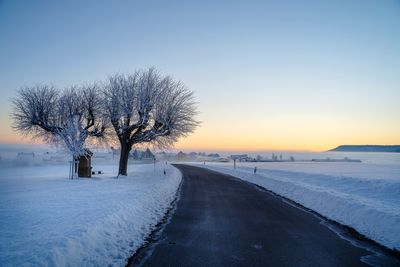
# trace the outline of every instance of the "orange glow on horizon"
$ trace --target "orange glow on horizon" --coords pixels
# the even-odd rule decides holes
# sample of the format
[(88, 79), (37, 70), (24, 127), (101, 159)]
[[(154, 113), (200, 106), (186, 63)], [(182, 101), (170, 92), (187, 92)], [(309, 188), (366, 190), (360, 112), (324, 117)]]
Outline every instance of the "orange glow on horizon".
[[(245, 152), (258, 151), (296, 151), (319, 152), (326, 151), (341, 145), (349, 144), (352, 145), (364, 145), (368, 144), (381, 145), (396, 145), (400, 144), (400, 135), (395, 132), (384, 131), (384, 127), (377, 125), (370, 125), (367, 121), (363, 126), (362, 122), (358, 122), (359, 128), (349, 127), (352, 121), (336, 121), (332, 118), (328, 122), (323, 118), (307, 118), (307, 127), (304, 119), (300, 118), (282, 118), (270, 119), (268, 124), (250, 125), (247, 131), (238, 130), (233, 122), (228, 119), (220, 123), (221, 120), (211, 119), (186, 138), (183, 138), (172, 148), (176, 150), (197, 151), (241, 151)], [(0, 134), (0, 143), (5, 144), (41, 144), (40, 140), (33, 140), (27, 136), (21, 136), (15, 132), (10, 127), (3, 130)]]
[[(371, 142), (363, 139), (337, 143), (338, 142), (324, 143), (313, 143), (309, 140), (302, 142), (285, 142), (285, 140), (273, 140), (267, 141), (254, 139), (252, 140), (244, 138), (238, 138), (235, 143), (229, 138), (202, 138), (197, 135), (193, 135), (193, 136), (182, 139), (172, 148), (176, 150), (197, 151), (236, 151), (240, 152), (273, 151), (285, 151), (316, 152), (323, 152), (341, 145), (347, 144), (358, 145), (372, 144), (377, 145), (393, 145), (400, 144), (399, 140), (394, 140), (391, 142)], [(33, 140), (28, 137), (22, 137), (18, 135), (6, 136), (3, 133), (0, 140), (0, 144), (43, 144), (38, 140)]]

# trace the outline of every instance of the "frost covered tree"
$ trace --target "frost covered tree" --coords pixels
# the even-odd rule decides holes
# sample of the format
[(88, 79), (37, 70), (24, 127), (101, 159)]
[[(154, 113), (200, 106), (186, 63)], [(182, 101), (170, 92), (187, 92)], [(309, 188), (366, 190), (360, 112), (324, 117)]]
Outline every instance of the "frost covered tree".
[(142, 143), (151, 143), (159, 147), (168, 147), (174, 143), (181, 137), (186, 136), (193, 131), (199, 124), (194, 118), (197, 113), (193, 93), (186, 88), (180, 81), (175, 81), (169, 76), (162, 76), (153, 68), (143, 71), (137, 71), (129, 75), (123, 75), (117, 74), (110, 77), (104, 88), (104, 102), (106, 111), (121, 147), (118, 175), (127, 175), (128, 156), (133, 146)]
[(81, 156), (86, 156), (88, 152), (85, 146), (86, 140), (90, 137), (104, 137), (106, 129), (106, 121), (101, 108), (102, 99), (99, 93), (99, 89), (96, 85), (80, 87), (72, 87), (65, 90), (61, 93), (52, 86), (42, 85), (20, 89), (17, 95), (13, 100), (14, 108), (12, 115), (13, 124), (13, 128), (20, 133), (43, 141), (50, 144), (61, 145), (70, 153), (75, 161)]

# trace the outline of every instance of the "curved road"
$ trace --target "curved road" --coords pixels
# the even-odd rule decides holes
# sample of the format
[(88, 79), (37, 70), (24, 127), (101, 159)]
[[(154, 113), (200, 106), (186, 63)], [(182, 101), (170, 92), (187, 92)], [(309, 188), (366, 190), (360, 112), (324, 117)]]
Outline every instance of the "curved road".
[(169, 223), (166, 224), (157, 242), (144, 249), (134, 257), (131, 266), (368, 266), (359, 260), (363, 256), (370, 254), (365, 250), (354, 246), (349, 242), (340, 238), (336, 234), (320, 223), (320, 219), (309, 213), (285, 203), (282, 199), (268, 192), (263, 191), (250, 184), (230, 176), (195, 167), (183, 165), (176, 165), (181, 171), (183, 175), (183, 183), (179, 200)]

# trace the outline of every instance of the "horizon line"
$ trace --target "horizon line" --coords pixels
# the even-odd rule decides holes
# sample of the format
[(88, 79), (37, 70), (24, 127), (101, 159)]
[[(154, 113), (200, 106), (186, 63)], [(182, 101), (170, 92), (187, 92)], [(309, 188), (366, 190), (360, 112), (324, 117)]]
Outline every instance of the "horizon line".
[[(329, 152), (329, 150), (333, 149), (339, 146), (349, 145), (348, 144), (339, 145), (325, 150), (301, 149), (295, 149), (263, 148), (259, 149), (249, 148), (250, 149), (242, 148), (238, 149), (232, 148), (233, 149), (225, 148), (196, 147), (173, 147), (165, 149), (162, 149), (149, 145), (153, 149), (161, 151), (174, 151), (197, 152), (216, 152), (229, 153), (227, 152), (234, 153), (270, 153), (279, 152), (288, 153), (292, 152), (299, 153), (316, 153)], [(53, 148), (58, 148), (55, 145), (38, 142), (8, 142), (0, 141), (1, 146), (5, 145), (12, 146), (47, 146)], [(102, 148), (106, 149), (113, 145), (107, 146), (103, 146), (99, 145), (90, 147), (97, 148)], [(379, 145), (386, 146), (392, 146), (395, 144), (379, 144)], [(371, 145), (371, 144), (363, 144), (366, 145)], [(374, 145), (378, 145), (378, 144), (373, 144)]]

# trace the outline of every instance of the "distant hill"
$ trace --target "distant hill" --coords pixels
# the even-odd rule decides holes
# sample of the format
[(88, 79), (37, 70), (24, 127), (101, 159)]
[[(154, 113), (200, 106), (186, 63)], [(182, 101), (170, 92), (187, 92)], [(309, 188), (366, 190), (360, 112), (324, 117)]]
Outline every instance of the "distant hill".
[(328, 151), (352, 152), (385, 152), (400, 153), (400, 145), (342, 145), (330, 150)]

